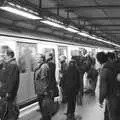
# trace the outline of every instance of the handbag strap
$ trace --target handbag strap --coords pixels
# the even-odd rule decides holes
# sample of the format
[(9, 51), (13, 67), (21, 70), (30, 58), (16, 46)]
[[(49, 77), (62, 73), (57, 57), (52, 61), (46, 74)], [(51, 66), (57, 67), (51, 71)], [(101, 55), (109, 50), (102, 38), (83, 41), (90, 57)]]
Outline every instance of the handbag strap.
[(37, 80), (38, 75), (37, 73), (37, 77), (36, 74), (37, 70), (39, 74), (39, 71), (41, 67), (44, 63), (42, 63), (35, 69), (34, 74), (34, 80)]

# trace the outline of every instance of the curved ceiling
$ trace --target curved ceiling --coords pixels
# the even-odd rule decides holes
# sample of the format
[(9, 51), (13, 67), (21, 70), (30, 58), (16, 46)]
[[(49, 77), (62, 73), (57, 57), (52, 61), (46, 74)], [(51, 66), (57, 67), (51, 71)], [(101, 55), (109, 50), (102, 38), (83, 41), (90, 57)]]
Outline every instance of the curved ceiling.
[[(120, 40), (119, 42), (120, 36), (120, 13), (119, 15), (120, 9), (120, 0), (92, 0), (7, 0), (8, 2), (12, 2), (26, 8), (28, 8), (37, 12), (38, 12), (41, 17), (49, 17), (58, 20), (62, 22), (66, 25), (72, 25), (76, 27), (81, 31), (86, 31), (90, 34), (97, 35), (95, 36), (101, 37), (107, 41), (113, 42), (119, 45), (120, 45)], [(33, 31), (49, 33), (62, 37), (62, 38), (65, 37), (80, 43), (82, 43), (100, 46), (114, 48), (115, 46), (104, 43), (83, 37), (67, 31), (53, 27), (51, 27), (42, 23), (38, 20), (30, 20), (20, 16), (1, 10), (0, 11), (0, 26), (4, 27), (5, 25), (9, 25), (9, 29), (11, 25), (11, 27), (16, 29), (20, 28), (19, 29), (25, 28)], [(1, 0), (0, 5), (1, 3), (5, 0)]]

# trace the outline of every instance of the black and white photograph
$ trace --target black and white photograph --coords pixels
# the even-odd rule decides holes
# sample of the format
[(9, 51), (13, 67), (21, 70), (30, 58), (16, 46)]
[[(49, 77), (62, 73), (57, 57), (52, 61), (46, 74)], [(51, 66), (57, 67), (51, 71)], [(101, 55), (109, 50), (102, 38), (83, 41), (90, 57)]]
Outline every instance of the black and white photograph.
[(120, 0), (0, 0), (0, 120), (120, 120)]

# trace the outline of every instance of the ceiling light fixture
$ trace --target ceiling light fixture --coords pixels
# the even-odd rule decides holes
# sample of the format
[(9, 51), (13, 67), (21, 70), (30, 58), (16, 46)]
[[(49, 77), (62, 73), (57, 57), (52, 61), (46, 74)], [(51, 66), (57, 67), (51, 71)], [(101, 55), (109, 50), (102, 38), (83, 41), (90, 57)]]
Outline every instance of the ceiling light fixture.
[(40, 18), (38, 13), (26, 8), (22, 7), (19, 5), (14, 4), (10, 2), (6, 2), (6, 3), (0, 6), (0, 9), (13, 13), (17, 15), (19, 15), (29, 19), (37, 20), (38, 19), (42, 19), (41, 16)]
[(113, 45), (119, 47), (120, 47), (120, 45), (114, 43), (109, 41), (104, 40), (100, 38), (97, 38), (97, 37), (93, 35), (89, 35), (89, 33), (82, 31), (83, 32), (79, 31), (80, 30), (72, 26), (67, 26), (67, 27), (62, 23), (59, 21), (55, 22), (52, 18), (51, 20), (43, 20), (39, 21), (45, 24), (47, 24), (54, 27), (61, 28), (73, 33), (76, 33), (84, 37), (88, 37), (89, 38), (97, 41), (102, 42)]
[(39, 22), (45, 23), (43, 24), (47, 24), (54, 27), (60, 28), (64, 28), (64, 25), (56, 23), (52, 21), (46, 20), (42, 20)]
[(78, 32), (78, 34), (85, 37), (89, 37), (89, 34), (85, 32)]
[(72, 26), (67, 26), (69, 27), (65, 27), (64, 29), (70, 32), (77, 33), (79, 32), (78, 29)]

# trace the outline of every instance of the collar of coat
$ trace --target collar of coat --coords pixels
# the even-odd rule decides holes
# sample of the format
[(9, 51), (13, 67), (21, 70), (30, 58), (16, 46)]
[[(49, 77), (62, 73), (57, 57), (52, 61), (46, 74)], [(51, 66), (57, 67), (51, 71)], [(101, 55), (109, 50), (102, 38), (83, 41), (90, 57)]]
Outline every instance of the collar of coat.
[(16, 62), (16, 59), (15, 58), (11, 58), (5, 61), (8, 63), (15, 62)]

